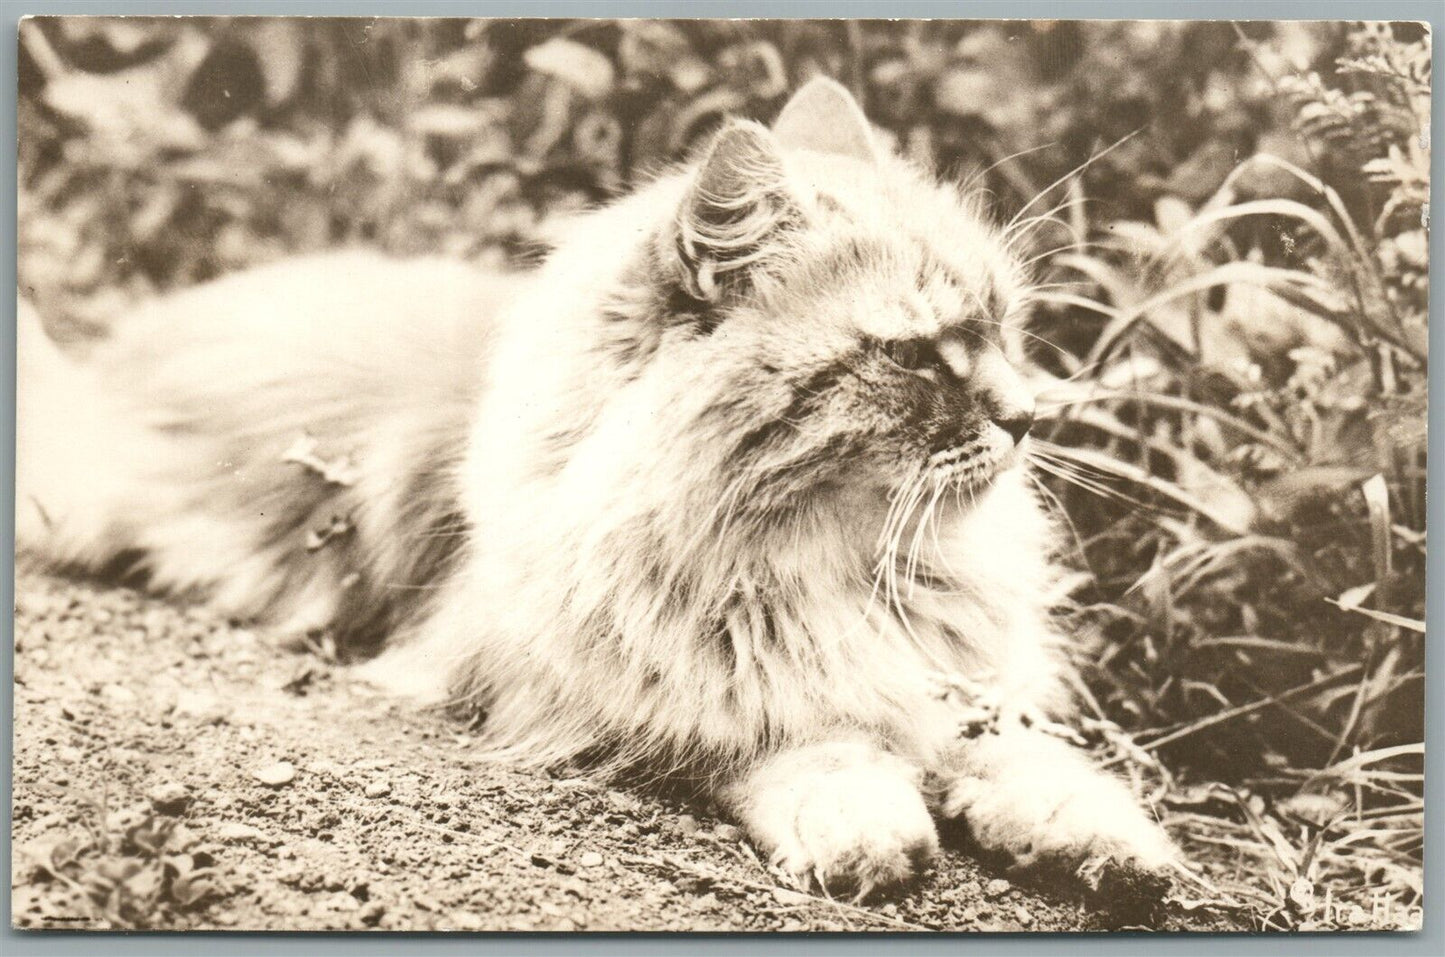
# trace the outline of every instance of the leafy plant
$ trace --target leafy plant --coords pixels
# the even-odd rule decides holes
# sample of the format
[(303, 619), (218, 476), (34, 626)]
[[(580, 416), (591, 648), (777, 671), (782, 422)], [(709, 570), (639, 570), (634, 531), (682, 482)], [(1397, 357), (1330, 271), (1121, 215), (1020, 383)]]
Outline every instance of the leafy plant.
[[(1175, 769), (1228, 782), (1238, 815), (1221, 840), (1238, 853), (1247, 846), (1291, 877), (1269, 891), (1268, 926), (1303, 926), (1318, 918), (1311, 888), (1325, 866), (1392, 875), (1357, 883), (1352, 905), (1375, 893), (1403, 906), (1418, 903), (1419, 884), (1397, 878), (1418, 873), (1423, 669), (1426, 302), (1423, 278), (1428, 60), (1425, 43), (1383, 25), (1360, 25), (1328, 81), (1317, 72), (1279, 84), (1293, 96), (1298, 128), (1312, 146), (1347, 144), (1374, 195), (1351, 195), (1287, 159), (1260, 153), (1242, 163), (1197, 207), (1173, 196), (1156, 200), (1153, 220), (1103, 223), (1049, 263), (1050, 278), (1063, 284), (1043, 294), (1051, 329), (1090, 324), (1097, 331), (1079, 355), (1052, 356), (1052, 439), (1036, 456), (1040, 467), (1065, 482), (1055, 490), (1079, 534), (1082, 561), (1096, 574), (1079, 593), (1075, 617), (1096, 635), (1089, 662), (1103, 713), (1137, 730), (1137, 742)], [(1304, 830), (1275, 808), (1326, 795), (1339, 802), (1339, 815)], [(1241, 186), (1263, 168), (1294, 180), (1297, 198), (1255, 198)], [(1072, 237), (1081, 233), (1077, 216), (1057, 229)], [(1081, 501), (1080, 488), (1105, 500)], [(1334, 856), (1332, 839), (1351, 849)]]
[(195, 837), (178, 821), (136, 807), (107, 816), (104, 825), (93, 822), (87, 836), (70, 837), (28, 848), (29, 868), (21, 879), (38, 882), (57, 881), (67, 885), (88, 905), (97, 920), (117, 929), (155, 926), (161, 912), (180, 913), (198, 911), (224, 893), (211, 855), (195, 847)]

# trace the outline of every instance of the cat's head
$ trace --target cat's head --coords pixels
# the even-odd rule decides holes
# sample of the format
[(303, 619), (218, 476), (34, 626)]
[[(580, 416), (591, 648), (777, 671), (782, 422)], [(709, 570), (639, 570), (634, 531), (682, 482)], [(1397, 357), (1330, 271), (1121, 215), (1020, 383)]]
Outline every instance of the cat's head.
[(1017, 462), (1033, 417), (1033, 401), (1016, 368), (1020, 357), (1018, 324), (1028, 284), (998, 232), (964, 196), (880, 148), (856, 101), (836, 83), (817, 79), (792, 98), (772, 128), (736, 120), (720, 129), (692, 169), (674, 215), (652, 246), (648, 269), (666, 329), (646, 351), (654, 361), (688, 367), (692, 383), (701, 364), (715, 371), (717, 397), (699, 434), (728, 444), (727, 463), (752, 484), (760, 505), (834, 488), (891, 492), (914, 480), (977, 492)]

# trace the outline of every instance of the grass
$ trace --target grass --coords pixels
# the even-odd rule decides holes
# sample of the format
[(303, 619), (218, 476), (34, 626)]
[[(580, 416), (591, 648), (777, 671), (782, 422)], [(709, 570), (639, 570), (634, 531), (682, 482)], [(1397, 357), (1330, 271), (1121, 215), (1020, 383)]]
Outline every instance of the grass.
[[(1380, 270), (1381, 233), (1358, 229), (1338, 193), (1301, 168), (1259, 155), (1243, 163), (1197, 211), (1162, 210), (1157, 223), (1105, 224), (1081, 239), (1079, 220), (1053, 222), (1069, 251), (1045, 262), (1043, 338), (1070, 325), (1097, 329), (1080, 358), (1063, 349), (1039, 356), (1055, 375), (1042, 400), (1047, 424), (1033, 457), (1075, 535), (1075, 560), (1087, 573), (1075, 595), (1077, 624), (1095, 636), (1084, 655), (1098, 719), (1119, 718), (1105, 760), (1151, 782), (1169, 825), (1198, 867), (1200, 888), (1180, 894), (1178, 905), (1230, 909), (1260, 929), (1407, 928), (1420, 923), (1423, 632), (1423, 445), (1397, 442), (1362, 408), (1396, 394), (1419, 399), (1424, 390), (1423, 317)], [(1260, 219), (1310, 251), (1300, 264), (1269, 265), (1247, 258), (1226, 229)], [(1233, 188), (1245, 171), (1258, 165), (1285, 171), (1320, 198), (1323, 212), (1296, 200), (1237, 200)], [(1229, 302), (1245, 288), (1264, 291), (1268, 308), (1230, 315)]]

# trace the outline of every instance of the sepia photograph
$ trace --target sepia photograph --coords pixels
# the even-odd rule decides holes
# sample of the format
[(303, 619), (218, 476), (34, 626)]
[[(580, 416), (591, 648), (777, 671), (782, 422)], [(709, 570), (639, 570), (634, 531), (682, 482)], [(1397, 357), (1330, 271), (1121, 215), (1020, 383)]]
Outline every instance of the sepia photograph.
[(39, 937), (53, 931), (924, 932), (954, 933), (1420, 931), (1423, 919), (1430, 25), (1385, 21), (560, 19), (38, 16), (19, 21), (11, 923)]

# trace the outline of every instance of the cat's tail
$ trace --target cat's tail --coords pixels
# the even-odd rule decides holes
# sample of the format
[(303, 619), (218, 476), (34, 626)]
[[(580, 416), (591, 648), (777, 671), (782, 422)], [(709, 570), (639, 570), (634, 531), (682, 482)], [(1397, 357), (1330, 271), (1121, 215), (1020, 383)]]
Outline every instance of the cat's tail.
[(16, 478), (15, 525), (17, 553), (53, 566), (98, 566), (112, 557), (116, 544), (113, 525), (120, 512), (116, 501), (124, 462), (134, 455), (136, 427), (103, 391), (91, 370), (66, 355), (49, 336), (37, 311), (22, 298), (17, 303), (16, 377)]

